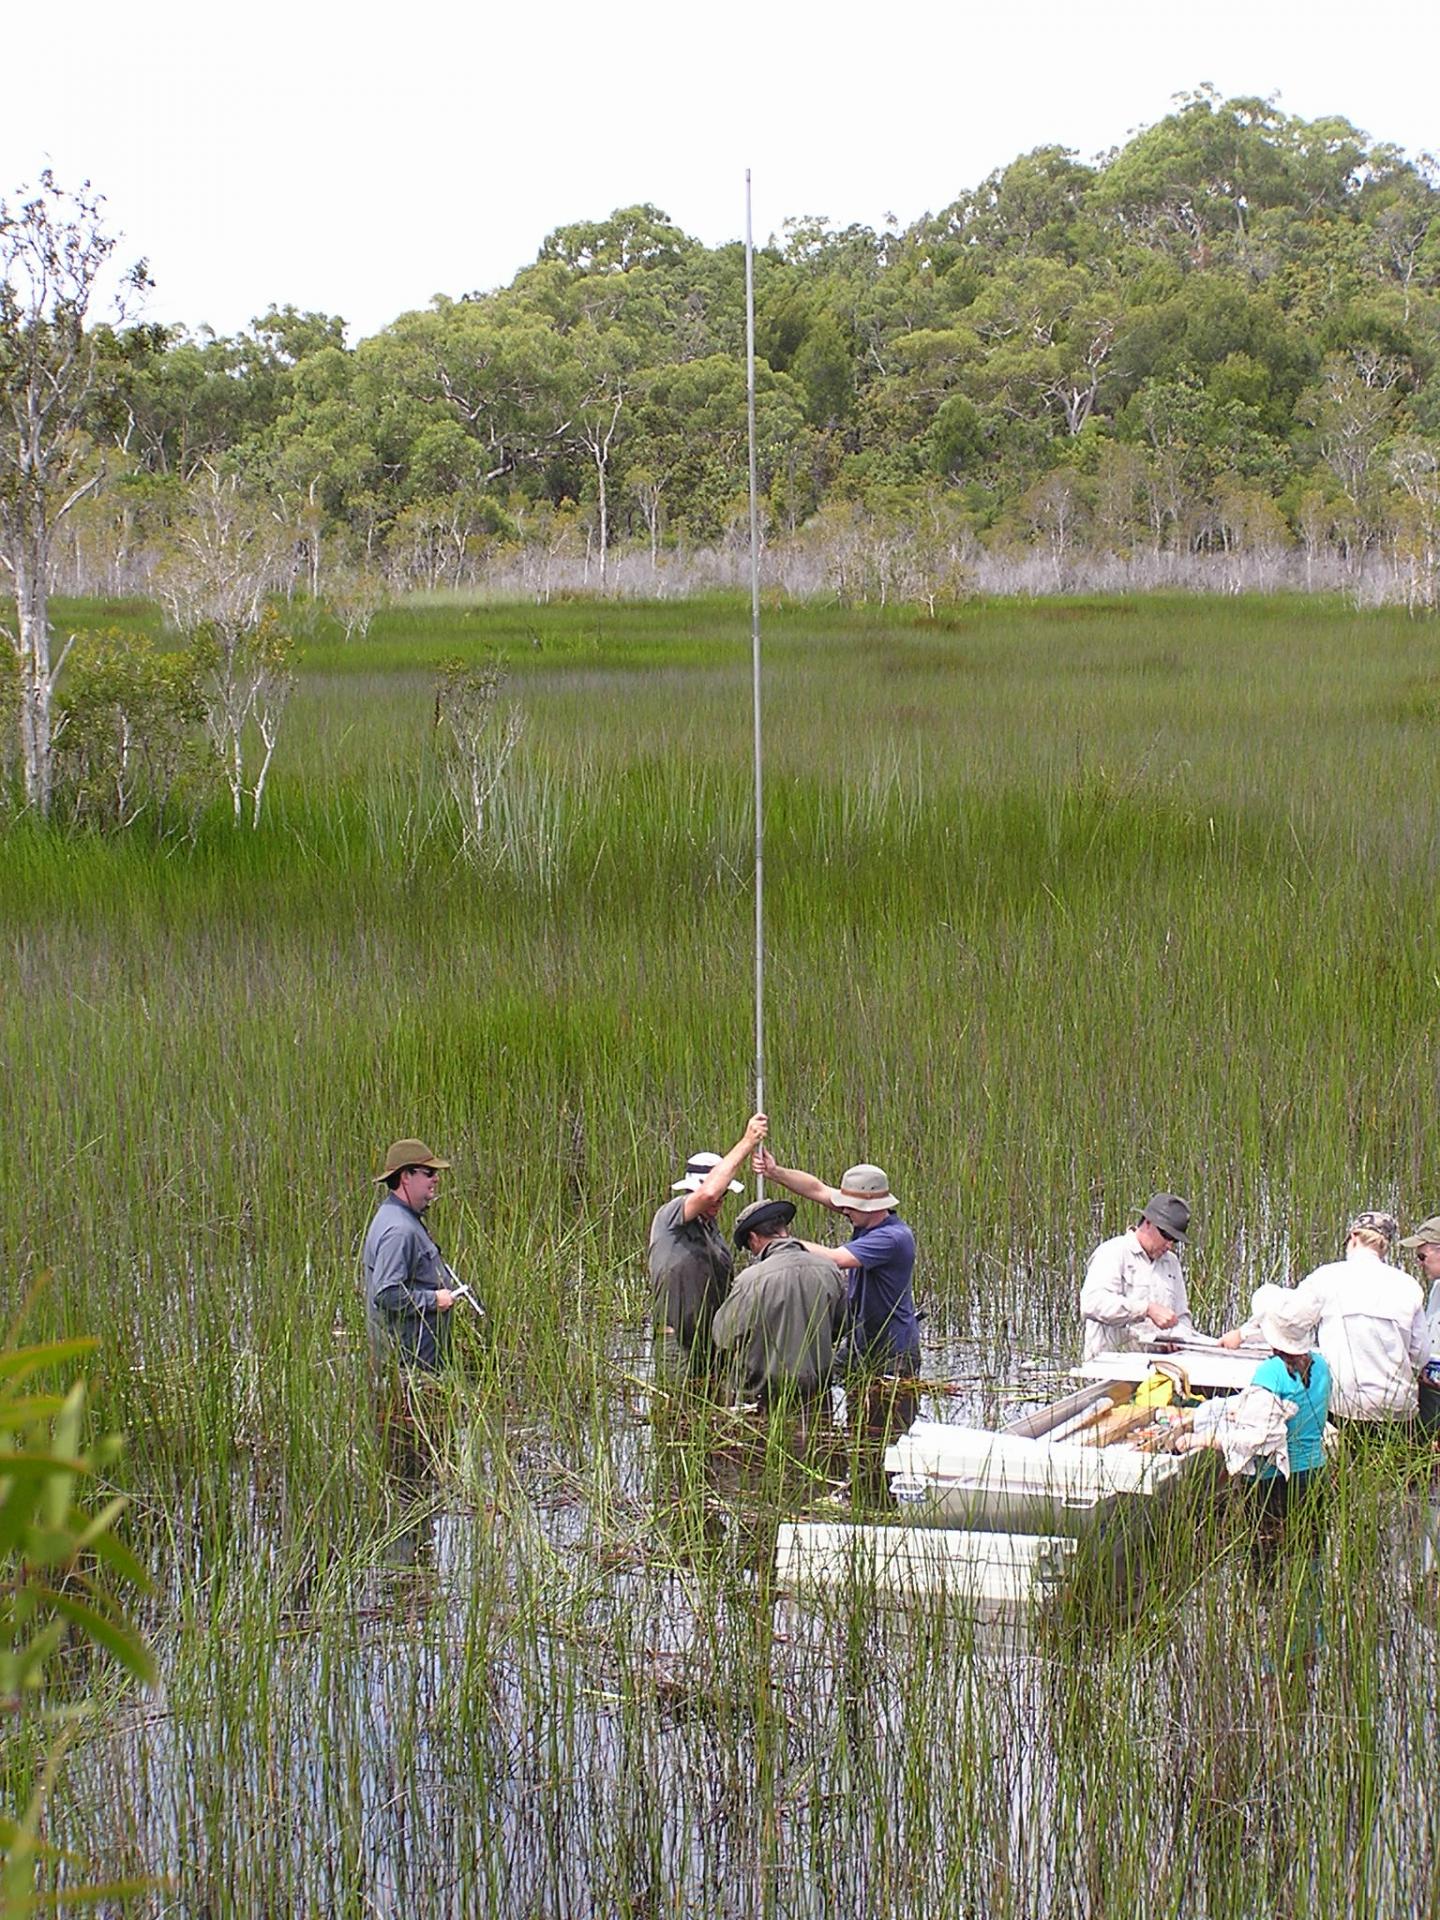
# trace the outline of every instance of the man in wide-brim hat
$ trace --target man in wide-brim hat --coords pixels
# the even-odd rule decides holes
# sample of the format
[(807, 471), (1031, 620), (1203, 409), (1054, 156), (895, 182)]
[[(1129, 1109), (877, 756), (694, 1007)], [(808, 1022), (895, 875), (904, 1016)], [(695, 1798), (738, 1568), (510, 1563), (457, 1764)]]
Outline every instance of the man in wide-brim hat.
[(1134, 1227), (1098, 1245), (1088, 1262), (1079, 1302), (1084, 1326), (1084, 1358), (1087, 1362), (1105, 1353), (1134, 1351), (1158, 1334), (1180, 1339), (1196, 1337), (1177, 1250), (1186, 1244), (1191, 1222), (1190, 1205), (1176, 1193), (1155, 1192), (1140, 1211)]
[(403, 1364), (429, 1371), (439, 1369), (449, 1350), (449, 1315), (454, 1302), (453, 1277), (423, 1219), (437, 1192), (440, 1175), (451, 1163), (434, 1155), (421, 1139), (404, 1139), (392, 1143), (374, 1183), (387, 1189), (366, 1233), (363, 1256), (368, 1320), (375, 1357), (397, 1356)]
[(837, 1187), (831, 1187), (807, 1171), (779, 1166), (768, 1148), (757, 1152), (752, 1163), (756, 1173), (847, 1218), (853, 1228), (850, 1240), (838, 1249), (803, 1240), (802, 1246), (832, 1262), (847, 1275), (846, 1346), (843, 1363), (909, 1377), (917, 1376), (921, 1361), (919, 1322), (913, 1294), (913, 1275), (916, 1253), (913, 1231), (898, 1211), (900, 1203), (882, 1169), (872, 1163), (858, 1163), (847, 1169)]

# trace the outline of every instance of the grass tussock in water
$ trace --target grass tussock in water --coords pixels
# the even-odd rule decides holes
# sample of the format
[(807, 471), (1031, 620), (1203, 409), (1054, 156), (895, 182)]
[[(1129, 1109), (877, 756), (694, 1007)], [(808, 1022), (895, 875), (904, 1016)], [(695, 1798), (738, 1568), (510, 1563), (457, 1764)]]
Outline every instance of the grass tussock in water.
[[(1257, 1573), (1243, 1527), (1206, 1505), (1158, 1540), (1136, 1608), (1087, 1603), (1017, 1645), (942, 1603), (899, 1611), (863, 1589), (800, 1608), (771, 1591), (774, 1526), (855, 1481), (845, 1434), (797, 1453), (711, 1409), (671, 1419), (648, 1393), (644, 1233), (687, 1151), (733, 1140), (750, 1103), (751, 851), (747, 624), (735, 605), (489, 609), (443, 603), (387, 613), (363, 644), (317, 635), (281, 741), (266, 824), (239, 836), (217, 814), (186, 843), (59, 841), (16, 823), (0, 877), (9, 964), (0, 1018), (12, 1167), (0, 1201), (0, 1247), (12, 1287), (53, 1268), (36, 1333), (101, 1333), (100, 1417), (131, 1434), (123, 1474), (161, 1591), (152, 1622), (164, 1683), (96, 1725), (55, 1801), (55, 1834), (116, 1871), (172, 1874), (184, 1911), (997, 1915), (1425, 1910), (1435, 1853), (1423, 1807), (1435, 1741), (1437, 1599), (1423, 1474), (1403, 1460), (1348, 1465), (1322, 1545)], [(1435, 1212), (1439, 941), (1433, 761), (1440, 676), (1428, 627), (1337, 607), (1161, 602), (972, 609), (944, 623), (786, 608), (767, 622), (769, 1101), (778, 1155), (832, 1177), (858, 1157), (885, 1165), (921, 1240), (918, 1288), (936, 1370), (961, 1377), (945, 1417), (994, 1420), (1041, 1396), (1077, 1351), (1078, 1261), (1159, 1184), (1194, 1202), (1191, 1298), (1202, 1324), (1229, 1323), (1255, 1284), (1328, 1259), (1354, 1206)], [(369, 1390), (357, 1258), (384, 1142), (415, 1130), (456, 1162), (433, 1213), (441, 1244), (491, 1304), (489, 1334), (457, 1325), (467, 1365), (397, 1432)], [(480, 864), (463, 861), (435, 763), (433, 680), (451, 658), (503, 658), (526, 723)]]

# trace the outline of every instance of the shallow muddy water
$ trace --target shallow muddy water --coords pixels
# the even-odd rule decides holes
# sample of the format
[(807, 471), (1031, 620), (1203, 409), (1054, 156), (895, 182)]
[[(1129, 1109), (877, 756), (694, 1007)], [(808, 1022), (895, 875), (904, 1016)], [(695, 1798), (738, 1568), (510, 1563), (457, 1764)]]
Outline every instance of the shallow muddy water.
[[(1349, 1517), (1302, 1566), (1257, 1568), (1242, 1540), (1218, 1530), (1159, 1554), (1144, 1605), (1122, 1614), (1101, 1604), (1062, 1622), (981, 1624), (934, 1596), (909, 1607), (844, 1589), (802, 1601), (776, 1593), (771, 1576), (776, 1526), (790, 1516), (869, 1518), (886, 1510), (873, 1447), (857, 1449), (842, 1406), (801, 1436), (727, 1410), (671, 1405), (645, 1391), (646, 1355), (621, 1351), (606, 1421), (584, 1453), (537, 1408), (434, 1430), (392, 1421), (386, 1436), (391, 1524), (368, 1553), (298, 1581), (283, 1549), (210, 1570), (209, 1623), (193, 1617), (158, 1634), (164, 1678), (150, 1701), (78, 1751), (58, 1809), (68, 1840), (171, 1875), (155, 1913), (316, 1912), (553, 1915), (1108, 1914), (1163, 1844), (1182, 1850), (1164, 1871), (1196, 1914), (1250, 1913), (1243, 1900), (1305, 1884), (1408, 1903), (1429, 1855), (1428, 1825), (1388, 1840), (1375, 1825), (1376, 1800), (1414, 1805), (1434, 1723), (1437, 1515), (1423, 1484), (1355, 1487)], [(973, 1350), (954, 1345), (927, 1362), (946, 1390), (921, 1398), (923, 1416), (969, 1422), (1042, 1404), (1067, 1384), (1048, 1364), (1021, 1362), (1002, 1386), (982, 1376)], [(1255, 1851), (1261, 1834), (1282, 1847), (1279, 1866)], [(1317, 1789), (1335, 1817), (1315, 1832)]]

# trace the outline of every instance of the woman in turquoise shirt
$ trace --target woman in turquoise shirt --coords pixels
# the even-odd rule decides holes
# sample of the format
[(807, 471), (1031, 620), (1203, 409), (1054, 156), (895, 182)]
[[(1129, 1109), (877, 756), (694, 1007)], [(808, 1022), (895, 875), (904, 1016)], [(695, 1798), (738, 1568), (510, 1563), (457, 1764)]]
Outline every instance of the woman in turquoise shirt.
[[(1318, 1312), (1305, 1294), (1267, 1284), (1254, 1292), (1250, 1324), (1273, 1351), (1258, 1367), (1249, 1386), (1231, 1401), (1213, 1403), (1202, 1413), (1203, 1429), (1186, 1435), (1181, 1447), (1215, 1447), (1224, 1453), (1230, 1472), (1252, 1474), (1265, 1517), (1278, 1517), (1310, 1497), (1321, 1479), (1325, 1464), (1323, 1436), (1329, 1405), (1332, 1378), (1327, 1362), (1313, 1347)], [(1282, 1437), (1278, 1406), (1282, 1401), (1295, 1409), (1283, 1417), (1283, 1467), (1280, 1462)], [(1184, 1424), (1197, 1424), (1190, 1414)]]
[(1330, 1398), (1331, 1374), (1324, 1356), (1312, 1347), (1317, 1324), (1312, 1306), (1290, 1289), (1268, 1286), (1256, 1290), (1251, 1311), (1273, 1353), (1258, 1368), (1250, 1384), (1294, 1405), (1296, 1411), (1287, 1418), (1285, 1430), (1289, 1470), (1288, 1478), (1272, 1460), (1259, 1460), (1255, 1475), (1265, 1514), (1280, 1515), (1313, 1493), (1326, 1464), (1323, 1438)]

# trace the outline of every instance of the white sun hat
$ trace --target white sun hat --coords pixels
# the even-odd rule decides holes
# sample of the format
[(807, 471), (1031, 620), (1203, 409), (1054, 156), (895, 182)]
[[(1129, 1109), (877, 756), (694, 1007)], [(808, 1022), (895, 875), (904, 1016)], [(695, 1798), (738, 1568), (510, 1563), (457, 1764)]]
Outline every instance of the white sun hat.
[(1253, 1293), (1251, 1305), (1251, 1318), (1259, 1324), (1262, 1339), (1273, 1348), (1283, 1353), (1302, 1354), (1311, 1350), (1318, 1321), (1318, 1312), (1308, 1299), (1297, 1295), (1294, 1290), (1265, 1283)]
[[(671, 1192), (696, 1192), (704, 1183), (706, 1176), (721, 1163), (723, 1156), (715, 1152), (703, 1151), (691, 1155), (687, 1161), (684, 1177), (671, 1185)], [(736, 1193), (743, 1191), (743, 1183), (732, 1179), (729, 1183), (729, 1191)]]

